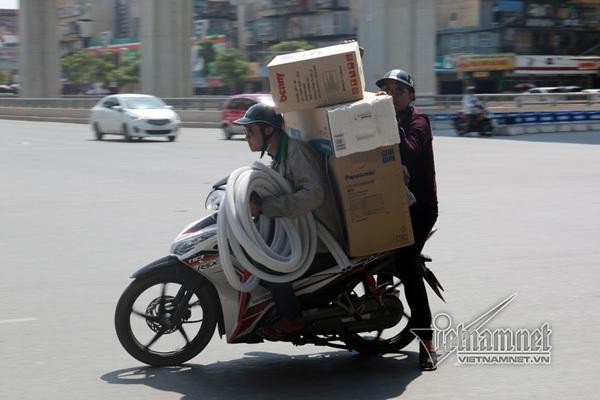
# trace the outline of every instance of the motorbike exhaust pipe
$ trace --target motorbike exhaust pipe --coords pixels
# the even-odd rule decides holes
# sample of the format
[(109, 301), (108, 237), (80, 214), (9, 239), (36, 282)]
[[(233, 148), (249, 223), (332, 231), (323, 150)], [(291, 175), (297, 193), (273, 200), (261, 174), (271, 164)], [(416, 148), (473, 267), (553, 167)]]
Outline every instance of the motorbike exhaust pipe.
[(353, 308), (357, 312), (353, 314), (350, 310), (344, 310), (341, 306), (334, 305), (324, 308), (307, 310), (303, 315), (306, 322), (306, 327), (300, 332), (304, 334), (337, 334), (344, 331), (355, 333), (386, 329), (395, 326), (402, 318), (404, 310), (403, 303), (396, 297), (391, 295), (387, 295), (382, 298), (383, 306), (374, 297), (358, 302), (353, 302)]

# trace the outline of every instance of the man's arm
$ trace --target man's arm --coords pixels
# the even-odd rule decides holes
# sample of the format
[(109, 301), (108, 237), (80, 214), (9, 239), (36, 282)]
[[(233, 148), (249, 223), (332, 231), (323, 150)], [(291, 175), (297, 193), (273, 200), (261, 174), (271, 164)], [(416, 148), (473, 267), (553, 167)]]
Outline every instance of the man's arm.
[(272, 217), (296, 217), (304, 215), (318, 207), (323, 203), (324, 197), (324, 190), (322, 186), (322, 174), (319, 169), (319, 163), (315, 156), (306, 148), (298, 145), (293, 153), (289, 154), (286, 167), (292, 169), (290, 175), (294, 192), (289, 194), (281, 194), (277, 196), (270, 196), (262, 199), (262, 211), (265, 216)]
[(400, 145), (401, 155), (403, 163), (410, 168), (422, 151), (423, 149), (432, 138), (431, 128), (427, 120), (424, 116), (420, 116), (411, 122), (410, 127), (406, 133), (401, 128), (401, 141)]

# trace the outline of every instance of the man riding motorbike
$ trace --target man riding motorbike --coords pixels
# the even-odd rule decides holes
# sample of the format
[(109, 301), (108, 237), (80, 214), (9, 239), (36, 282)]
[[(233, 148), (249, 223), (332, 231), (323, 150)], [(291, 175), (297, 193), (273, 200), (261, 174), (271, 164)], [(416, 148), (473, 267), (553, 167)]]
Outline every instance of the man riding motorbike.
[[(247, 142), (252, 152), (261, 152), (261, 159), (265, 152), (272, 157), (271, 167), (282, 175), (292, 186), (292, 193), (260, 198), (258, 194), (252, 193), (250, 206), (252, 215), (257, 218), (262, 214), (268, 217), (296, 217), (311, 212), (329, 231), (338, 242), (342, 239), (341, 225), (329, 179), (324, 173), (325, 169), (324, 160), (308, 143), (289, 138), (283, 129), (284, 122), (282, 116), (276, 112), (274, 108), (266, 104), (258, 103), (249, 108), (244, 116), (233, 123), (245, 126)], [(292, 283), (274, 283), (264, 281), (260, 283), (271, 291), (276, 308), (281, 318), (269, 329), (263, 329), (262, 333), (268, 338), (277, 339), (301, 330), (304, 326), (299, 302), (294, 293)], [(319, 243), (314, 261), (308, 273), (313, 273), (322, 265), (327, 264), (327, 259), (332, 259), (324, 245)]]
[(468, 132), (476, 131), (485, 136), (491, 135), (493, 130), (493, 126), (486, 109), (485, 103), (478, 98), (475, 94), (475, 87), (470, 85), (467, 89), (467, 93), (462, 97), (463, 109), (456, 114), (454, 120), (454, 126), (458, 134), (462, 135)]
[(463, 105), (463, 112), (470, 116), (470, 118), (475, 118), (479, 114), (484, 107), (482, 102), (475, 94), (475, 88), (476, 87), (472, 86), (467, 87), (467, 93), (463, 97), (462, 101)]

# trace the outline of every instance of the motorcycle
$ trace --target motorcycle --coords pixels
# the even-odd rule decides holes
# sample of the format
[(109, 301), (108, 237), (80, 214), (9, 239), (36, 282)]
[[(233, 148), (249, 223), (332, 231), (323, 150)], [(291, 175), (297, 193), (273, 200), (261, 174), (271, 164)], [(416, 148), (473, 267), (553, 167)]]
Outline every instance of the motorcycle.
[[(210, 342), (217, 328), (220, 337), (226, 336), (227, 343), (257, 343), (274, 339), (262, 337), (260, 328), (270, 326), (278, 317), (269, 291), (260, 285), (249, 292), (239, 292), (229, 284), (221, 267), (216, 232), (218, 212), (214, 212), (182, 229), (171, 245), (171, 254), (146, 265), (132, 275), (133, 280), (122, 293), (115, 311), (115, 328), (120, 343), (129, 354), (139, 361), (154, 366), (171, 366), (183, 363), (198, 355)], [(299, 332), (280, 339), (296, 345), (312, 344), (376, 354), (396, 352), (408, 345), (414, 338), (410, 317), (401, 300), (399, 287), (402, 283), (396, 271), (394, 252), (390, 251), (350, 260), (351, 266), (343, 271), (335, 265), (327, 265), (325, 269), (294, 281), (294, 289), (301, 303), (305, 327)], [(206, 201), (206, 209), (218, 210), (225, 193), (226, 178), (215, 184)], [(426, 280), (440, 298), (442, 288), (433, 273), (424, 265), (432, 259), (422, 254), (419, 259)], [(238, 264), (237, 274), (244, 280), (251, 275)]]
[(482, 136), (492, 136), (494, 129), (492, 121), (487, 110), (484, 105), (480, 104), (473, 106), (473, 114), (469, 114), (463, 111), (459, 111), (454, 118), (454, 127), (458, 135), (462, 136), (470, 132), (477, 132)]

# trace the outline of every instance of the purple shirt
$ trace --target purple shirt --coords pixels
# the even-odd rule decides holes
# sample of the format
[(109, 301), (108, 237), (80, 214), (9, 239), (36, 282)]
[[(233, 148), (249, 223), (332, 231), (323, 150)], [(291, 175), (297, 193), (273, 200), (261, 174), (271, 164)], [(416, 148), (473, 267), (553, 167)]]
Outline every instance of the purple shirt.
[(432, 144), (433, 137), (428, 117), (420, 112), (414, 107), (409, 107), (405, 112), (397, 116), (398, 120), (399, 132), (401, 140), (400, 147), (402, 162), (407, 168), (410, 175), (409, 188), (415, 196), (417, 201), (415, 205), (420, 208), (423, 207), (437, 210), (437, 199), (434, 158)]

